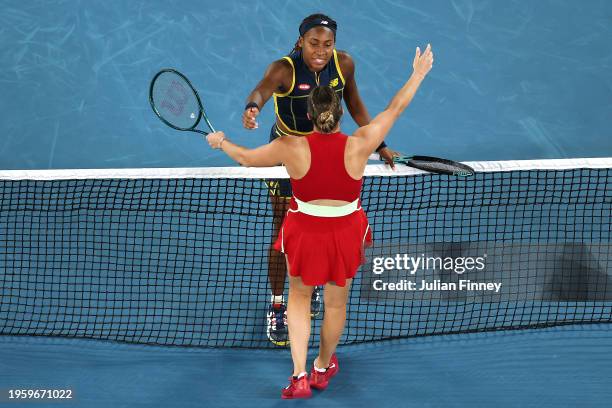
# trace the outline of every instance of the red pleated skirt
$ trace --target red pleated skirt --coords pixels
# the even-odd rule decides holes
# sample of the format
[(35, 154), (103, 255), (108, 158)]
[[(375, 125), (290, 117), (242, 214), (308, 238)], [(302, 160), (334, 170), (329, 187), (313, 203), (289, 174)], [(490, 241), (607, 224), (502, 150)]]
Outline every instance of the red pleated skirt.
[(365, 248), (372, 245), (372, 235), (365, 212), (360, 209), (350, 214), (340, 217), (317, 217), (298, 212), (289, 211), (286, 215), (281, 229), (273, 247), (287, 256), (290, 275), (295, 277), (300, 276), (304, 285), (315, 286), (320, 286), (332, 281), (339, 286), (345, 286), (346, 280), (354, 277), (360, 265), (365, 262)]

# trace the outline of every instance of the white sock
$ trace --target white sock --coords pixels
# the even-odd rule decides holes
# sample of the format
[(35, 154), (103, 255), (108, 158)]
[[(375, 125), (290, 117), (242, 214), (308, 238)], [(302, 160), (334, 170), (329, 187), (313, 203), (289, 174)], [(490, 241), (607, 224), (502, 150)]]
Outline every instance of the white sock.
[(327, 368), (318, 368), (314, 362), (313, 361), (313, 366), (315, 370), (316, 371), (322, 373), (326, 372), (327, 370)]
[(307, 372), (302, 372), (298, 374), (297, 379), (299, 379), (305, 376), (306, 374), (307, 376)]
[(283, 295), (272, 295), (271, 298), (271, 302), (274, 304), (282, 304), (284, 303), (284, 299)]

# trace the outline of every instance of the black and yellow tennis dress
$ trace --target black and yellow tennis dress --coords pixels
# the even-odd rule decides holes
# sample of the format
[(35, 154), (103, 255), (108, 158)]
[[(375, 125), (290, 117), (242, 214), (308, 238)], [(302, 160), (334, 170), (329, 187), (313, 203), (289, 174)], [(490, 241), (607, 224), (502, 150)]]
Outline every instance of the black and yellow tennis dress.
[[(302, 58), (301, 50), (296, 51), (283, 58), (293, 66), (293, 76), (290, 88), (286, 93), (273, 93), (277, 121), (281, 122), (293, 135), (307, 135), (313, 133), (313, 123), (307, 116), (307, 97), (315, 86), (328, 85), (334, 89), (342, 101), (345, 81), (340, 68), (337, 52), (334, 48), (332, 57), (326, 66), (321, 71), (316, 73), (309, 70)], [(269, 187), (274, 195), (285, 197), (291, 197), (292, 193), (289, 179), (280, 181), (268, 182)], [(287, 134), (280, 128), (275, 123), (271, 130), (270, 141)]]

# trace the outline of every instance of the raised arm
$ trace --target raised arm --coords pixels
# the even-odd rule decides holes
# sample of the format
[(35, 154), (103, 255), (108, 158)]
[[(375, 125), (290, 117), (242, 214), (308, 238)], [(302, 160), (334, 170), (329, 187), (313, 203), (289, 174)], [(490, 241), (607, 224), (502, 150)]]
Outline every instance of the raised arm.
[(246, 103), (246, 107), (242, 116), (243, 126), (248, 129), (253, 129), (257, 128), (257, 123), (256, 118), (267, 101), (269, 100), (273, 93), (278, 91), (282, 92), (290, 88), (293, 75), (293, 69), (290, 63), (284, 59), (274, 62), (268, 67), (262, 79), (253, 90), (248, 97)]
[(426, 49), (422, 54), (419, 48), (417, 47), (413, 63), (413, 72), (410, 78), (392, 99), (390, 103), (386, 109), (375, 117), (369, 124), (358, 129), (354, 134), (358, 155), (366, 160), (369, 155), (379, 146), (395, 122), (404, 110), (410, 103), (423, 80), (432, 67), (433, 63), (433, 53), (429, 44)]
[[(349, 112), (351, 116), (358, 126), (361, 127), (368, 125), (371, 119), (366, 107), (362, 100), (358, 90), (355, 75), (355, 65), (353, 60), (349, 54), (343, 51), (338, 51), (337, 53), (340, 65), (345, 78), (344, 99)], [(382, 159), (393, 168), (394, 164), (393, 160), (395, 156), (399, 156), (398, 153), (388, 148), (384, 141), (376, 148)]]

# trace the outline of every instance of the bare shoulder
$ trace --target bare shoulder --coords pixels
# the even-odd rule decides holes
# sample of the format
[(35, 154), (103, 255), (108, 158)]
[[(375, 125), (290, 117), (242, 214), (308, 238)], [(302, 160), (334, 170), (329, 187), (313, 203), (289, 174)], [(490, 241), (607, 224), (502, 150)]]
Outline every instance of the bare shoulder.
[(310, 154), (308, 143), (305, 137), (288, 135), (275, 139), (279, 143), (278, 147), (282, 152), (282, 162), (286, 167), (291, 177), (300, 178), (307, 172), (309, 166)]
[(363, 140), (367, 132), (367, 127), (361, 127), (356, 129), (354, 133), (348, 138), (347, 145), (347, 149), (352, 151), (361, 150), (363, 146), (364, 141)]
[(358, 128), (349, 139), (349, 146), (346, 147), (355, 155), (358, 156), (363, 156), (367, 157), (373, 152), (374, 148), (372, 145), (372, 138), (376, 136), (377, 132), (381, 132), (379, 128), (376, 124), (369, 123), (368, 125)]
[(354, 73), (355, 67), (354, 61), (350, 54), (348, 52), (341, 50), (337, 50), (336, 52), (338, 57), (338, 61), (343, 72), (344, 73), (348, 74), (352, 74)]
[(280, 145), (288, 149), (294, 150), (298, 150), (303, 149), (309, 145), (305, 137), (289, 135), (285, 135), (277, 139), (275, 139), (279, 141)]
[(360, 127), (353, 135), (348, 137), (345, 153), (345, 166), (350, 176), (357, 179), (363, 176), (363, 172), (365, 168), (369, 154), (364, 140), (360, 136), (363, 131)]
[(277, 64), (281, 69), (292, 71), (293, 70), (293, 66), (291, 62), (286, 58), (282, 58), (273, 62), (273, 64)]
[(299, 154), (308, 149), (308, 143), (304, 137), (290, 135), (286, 135), (275, 139), (272, 143), (275, 145), (275, 150), (278, 150), (282, 152), (283, 156), (288, 157), (299, 155)]
[(285, 59), (280, 59), (273, 62), (268, 66), (263, 79), (259, 86), (268, 89), (272, 92), (280, 91), (283, 92), (291, 86), (293, 75), (293, 67), (290, 62)]
[(267, 73), (275, 75), (292, 75), (293, 70), (293, 66), (287, 59), (283, 58), (271, 63), (268, 68)]

